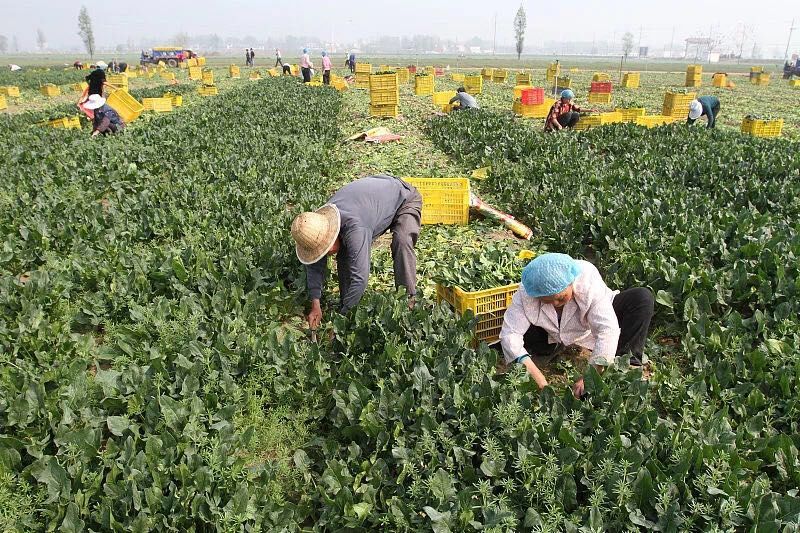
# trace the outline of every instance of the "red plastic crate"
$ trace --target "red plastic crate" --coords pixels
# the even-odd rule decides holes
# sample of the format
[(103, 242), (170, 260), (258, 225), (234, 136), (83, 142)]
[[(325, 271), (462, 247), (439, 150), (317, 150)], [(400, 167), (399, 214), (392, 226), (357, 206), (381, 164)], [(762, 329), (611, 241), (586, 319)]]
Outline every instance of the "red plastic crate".
[(417, 67), (414, 65), (410, 65), (407, 67), (410, 74), (415, 74), (417, 71)]
[(591, 82), (591, 87), (590, 92), (601, 93), (612, 93), (612, 82)]
[(544, 88), (529, 88), (521, 91), (521, 103), (525, 105), (538, 105), (544, 102)]

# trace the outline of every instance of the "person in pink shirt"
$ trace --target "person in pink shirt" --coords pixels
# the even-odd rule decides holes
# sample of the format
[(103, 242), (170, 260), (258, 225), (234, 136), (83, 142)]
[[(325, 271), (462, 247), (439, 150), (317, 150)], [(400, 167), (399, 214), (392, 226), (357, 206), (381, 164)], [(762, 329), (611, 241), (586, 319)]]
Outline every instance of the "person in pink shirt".
[(330, 80), (332, 64), (331, 60), (326, 51), (323, 51), (322, 54), (323, 80), (324, 85), (330, 85)]
[(300, 65), (304, 83), (309, 83), (311, 80), (311, 69), (313, 68), (313, 64), (310, 59), (308, 52), (308, 50), (304, 48), (303, 50), (303, 54), (300, 61)]

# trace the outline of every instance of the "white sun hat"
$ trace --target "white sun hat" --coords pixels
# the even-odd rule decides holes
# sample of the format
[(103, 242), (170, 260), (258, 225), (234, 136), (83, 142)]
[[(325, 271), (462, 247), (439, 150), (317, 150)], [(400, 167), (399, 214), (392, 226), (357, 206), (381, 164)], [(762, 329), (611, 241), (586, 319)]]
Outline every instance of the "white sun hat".
[(340, 212), (334, 204), (327, 204), (314, 212), (304, 212), (297, 216), (291, 225), (291, 234), (296, 244), (296, 254), (301, 263), (307, 265), (314, 264), (327, 254), (333, 245), (340, 232)]
[(93, 110), (97, 109), (101, 107), (106, 103), (106, 99), (101, 96), (102, 95), (94, 94), (89, 96), (87, 100), (83, 105), (86, 109)]
[(103, 70), (107, 69), (108, 65), (103, 61), (99, 61), (96, 63), (96, 67)]
[(697, 99), (690, 101), (689, 108), (689, 115), (688, 115), (690, 119), (695, 120), (699, 118), (702, 114), (702, 105)]

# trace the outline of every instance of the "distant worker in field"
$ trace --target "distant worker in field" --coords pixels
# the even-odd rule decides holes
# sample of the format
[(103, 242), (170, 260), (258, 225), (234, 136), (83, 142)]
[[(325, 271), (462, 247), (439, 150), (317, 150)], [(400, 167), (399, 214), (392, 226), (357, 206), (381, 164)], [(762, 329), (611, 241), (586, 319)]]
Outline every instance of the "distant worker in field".
[(253, 48), (250, 48), (249, 52), (250, 58), (250, 63), (251, 67), (254, 67), (255, 65), (254, 63), (255, 53)]
[(81, 70), (83, 65), (82, 66), (82, 62), (80, 60), (76, 60), (73, 64), (73, 67), (77, 70)]
[(245, 51), (245, 61), (247, 67), (251, 66), (251, 61), (249, 49), (246, 48)]
[(276, 47), (275, 52), (276, 61), (274, 67), (283, 66), (282, 58), (280, 49), (279, 51)]
[(468, 93), (464, 87), (458, 87), (456, 95), (448, 101), (451, 105), (457, 103), (458, 105), (452, 107), (452, 110), (480, 109), (480, 106), (474, 97)]
[(90, 120), (94, 118), (94, 114), (93, 109), (86, 106), (85, 104), (91, 96), (96, 95), (103, 97), (104, 89), (107, 87), (113, 89), (118, 88), (106, 82), (106, 71), (107, 67), (106, 63), (102, 61), (98, 61), (95, 70), (85, 77), (88, 87), (83, 92), (78, 102), (78, 106)]
[(571, 89), (566, 89), (561, 92), (560, 99), (553, 104), (550, 109), (545, 122), (545, 131), (552, 131), (561, 130), (565, 128), (573, 129), (580, 119), (581, 108), (573, 103), (575, 95)]
[(330, 81), (332, 65), (331, 60), (326, 51), (322, 51), (322, 56), (323, 83), (323, 85), (330, 85)]
[(356, 65), (356, 56), (354, 51), (351, 51), (348, 58), (349, 66), (351, 73), (351, 74), (355, 73)]
[(396, 286), (405, 286), (409, 299), (409, 306), (413, 306), (416, 292), (416, 273), (417, 261), (414, 249), (420, 232), (422, 197), (414, 187), (396, 177), (382, 174), (359, 179), (346, 185), (334, 194), (327, 204), (314, 212), (305, 212), (295, 218), (290, 231), (296, 244), (296, 255), (307, 271), (307, 284), (312, 305), (307, 318), (310, 328), (315, 331), (323, 317), (320, 301), (327, 272), (327, 256), (336, 255), (340, 293), (340, 312), (345, 313), (357, 305), (365, 292), (370, 271), (370, 254), (373, 241), (388, 231), (392, 232), (391, 248)]
[(92, 136), (112, 134), (117, 133), (123, 130), (125, 125), (118, 113), (106, 103), (106, 99), (97, 94), (92, 94), (84, 105), (88, 109), (93, 111), (93, 127)]
[(708, 96), (702, 96), (692, 101), (689, 106), (689, 111), (687, 120), (687, 124), (694, 124), (700, 117), (705, 115), (707, 118), (707, 128), (715, 128), (716, 123), (716, 119), (720, 111), (720, 100), (715, 96), (710, 95)]
[[(642, 366), (644, 347), (654, 310), (654, 296), (648, 288), (631, 288), (621, 292), (612, 290), (606, 285), (596, 267), (587, 261), (576, 260), (566, 254), (547, 253), (534, 258), (523, 270), (521, 284), (504, 316), (500, 337), (501, 345), (506, 361), (524, 364), (532, 378), (541, 389), (548, 385), (546, 378), (529, 356), (556, 356), (560, 348), (575, 345), (593, 351), (588, 362), (599, 371), (613, 364), (617, 356), (627, 356), (631, 366)], [(573, 386), (573, 394), (580, 399), (584, 393), (584, 380), (580, 377)]]
[(313, 68), (313, 64), (309, 57), (308, 50), (304, 47), (300, 63), (301, 70), (304, 83), (309, 83), (311, 80), (311, 69)]
[(282, 71), (284, 75), (291, 75), (291, 65), (284, 63), (282, 67)]

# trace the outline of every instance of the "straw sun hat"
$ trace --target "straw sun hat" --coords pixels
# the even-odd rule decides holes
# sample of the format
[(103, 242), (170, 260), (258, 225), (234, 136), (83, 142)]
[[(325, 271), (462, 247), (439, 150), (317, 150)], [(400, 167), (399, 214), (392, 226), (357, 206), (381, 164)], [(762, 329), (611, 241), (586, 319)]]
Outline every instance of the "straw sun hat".
[(296, 254), (301, 263), (308, 265), (315, 263), (325, 256), (333, 245), (340, 232), (340, 214), (338, 208), (332, 204), (327, 204), (314, 212), (303, 212), (295, 218), (291, 227), (291, 233), (296, 245)]

